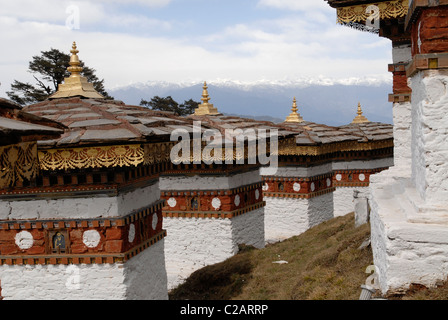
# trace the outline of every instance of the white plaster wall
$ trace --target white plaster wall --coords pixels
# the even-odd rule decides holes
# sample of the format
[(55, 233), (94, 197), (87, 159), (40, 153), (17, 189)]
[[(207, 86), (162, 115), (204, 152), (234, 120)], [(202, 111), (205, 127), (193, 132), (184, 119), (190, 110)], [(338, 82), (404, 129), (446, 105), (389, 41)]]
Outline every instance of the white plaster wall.
[(181, 283), (193, 272), (207, 265), (216, 263), (222, 261), (235, 254), (237, 249), (234, 245), (231, 238), (232, 230), (230, 219), (196, 218), (176, 218), (164, 217), (164, 227), (167, 231), (167, 235), (165, 239), (165, 254), (166, 268), (168, 280), (168, 289), (171, 289)]
[(383, 222), (380, 217), (378, 205), (375, 197), (369, 198), (369, 202), (371, 209), (370, 215), (371, 235), (371, 244), (373, 255), (373, 259), (375, 267), (376, 276), (375, 285), (380, 289), (383, 294), (387, 293), (389, 287), (388, 280), (388, 270), (387, 241), (388, 243), (385, 227)]
[(126, 299), (135, 300), (168, 300), (168, 284), (165, 261), (165, 254), (164, 250), (165, 246), (165, 240), (164, 238), (142, 252), (125, 262), (124, 279), (124, 284), (127, 288)]
[(333, 196), (331, 192), (320, 196), (309, 199), (291, 198), (265, 197), (266, 204), (265, 209), (265, 237), (267, 243), (272, 243), (284, 240), (291, 237), (299, 235), (314, 226), (334, 217), (333, 212)]
[(259, 169), (248, 172), (226, 176), (201, 176), (197, 175), (193, 176), (172, 176), (168, 175), (160, 177), (160, 190), (164, 191), (175, 190), (189, 190), (193, 191), (198, 190), (231, 189), (260, 182), (261, 178)]
[(15, 265), (11, 266), (7, 265), (0, 266), (0, 278), (3, 296), (5, 300), (104, 300), (145, 299), (164, 300), (168, 299), (166, 276), (164, 264), (163, 240), (142, 252), (123, 264), (40, 265)]
[(411, 102), (402, 102), (400, 103), (393, 103), (393, 118), (394, 126), (393, 130), (394, 140), (394, 166), (399, 167), (408, 168), (410, 171), (412, 159), (411, 150), (411, 126), (412, 118), (411, 113), (412, 107)]
[[(448, 77), (435, 71), (424, 72), (419, 72), (409, 81), (412, 89), (411, 170), (405, 168), (395, 167), (372, 177), (370, 186), (371, 226), (371, 239), (374, 261), (377, 270), (379, 286), (383, 293), (404, 292), (410, 284), (415, 283), (431, 287), (445, 280), (448, 274), (448, 225), (447, 221), (448, 201), (448, 143), (447, 139), (448, 127), (446, 116), (448, 109), (448, 96), (447, 91)], [(405, 111), (401, 117), (407, 117)], [(403, 124), (407, 123), (405, 118)]]
[(394, 165), (394, 161), (393, 156), (389, 158), (378, 159), (374, 159), (367, 161), (360, 161), (362, 160), (355, 161), (333, 162), (332, 165), (332, 170), (360, 170), (367, 169), (365, 170), (373, 169), (389, 167)]
[(337, 187), (333, 194), (334, 200), (334, 216), (336, 217), (343, 216), (349, 213), (354, 212), (354, 207), (355, 205), (353, 195), (354, 191), (359, 189), (359, 187)]
[[(394, 141), (394, 150), (395, 166), (398, 166), (406, 168), (410, 168), (411, 164), (411, 133), (410, 129), (411, 125), (411, 102), (399, 102), (393, 104)], [(402, 44), (404, 45), (393, 46), (392, 52), (393, 64), (404, 63), (409, 63), (412, 59), (411, 44)]]
[(195, 271), (206, 266), (224, 261), (237, 253), (239, 244), (245, 244), (254, 246), (260, 248), (264, 246), (264, 209), (261, 208), (231, 219), (201, 218), (164, 218), (164, 227), (167, 231), (165, 250), (166, 266), (168, 281), (168, 289), (172, 289), (183, 282), (189, 276)]
[(309, 227), (311, 228), (321, 223), (330, 219), (334, 218), (334, 202), (332, 193), (329, 193), (309, 199), (309, 210), (308, 214), (309, 220)]
[(300, 234), (304, 232), (309, 228), (308, 213), (309, 200), (307, 199), (284, 198), (272, 197), (263, 197), (266, 202), (265, 211), (265, 236), (267, 244), (285, 240), (286, 239)]
[(105, 196), (97, 195), (88, 197), (50, 199), (22, 200), (0, 200), (0, 220), (41, 219), (67, 219), (109, 217), (117, 217), (124, 216), (135, 210), (146, 207), (160, 199), (160, 194), (159, 185), (157, 182), (149, 186), (115, 196)]
[(251, 212), (236, 217), (231, 219), (232, 225), (232, 238), (235, 245), (244, 244), (253, 246), (256, 248), (263, 248), (265, 245), (265, 208), (260, 208)]
[(334, 208), (334, 217), (344, 216), (349, 213), (354, 212), (355, 208), (354, 192), (357, 191), (359, 196), (368, 198), (369, 187), (356, 187), (337, 187), (333, 194)]
[(412, 94), (412, 155), (413, 159), (412, 166), (412, 177), (417, 190), (426, 202), (434, 206), (448, 206), (448, 122), (446, 116), (448, 113), (448, 76), (431, 70), (425, 77), (423, 72), (419, 72), (411, 80)]
[[(332, 170), (332, 163), (322, 165), (318, 166), (306, 167), (279, 167), (275, 175), (277, 177), (310, 177), (330, 173)], [(262, 167), (260, 170), (261, 176), (270, 176), (268, 169)]]
[(448, 224), (426, 223), (419, 223), (411, 222), (406, 218), (412, 215), (413, 207), (407, 198), (407, 191), (411, 186), (411, 180), (405, 178), (388, 175), (384, 172), (379, 175), (378, 179), (382, 178), (383, 183), (378, 182), (371, 185), (371, 196), (369, 200), (371, 208), (370, 218), (371, 226), (371, 242), (374, 261), (377, 271), (379, 287), (383, 293), (399, 293), (405, 291), (413, 283), (419, 284), (431, 287), (441, 283), (448, 275)]
[(130, 213), (135, 210), (140, 210), (138, 209), (144, 208), (160, 200), (160, 193), (159, 182), (155, 182), (154, 184), (128, 192), (124, 193), (120, 193), (117, 197), (117, 216), (124, 216)]
[(393, 62), (394, 64), (399, 63), (404, 63), (408, 62), (412, 59), (411, 44), (405, 44), (403, 45), (393, 46), (392, 51)]

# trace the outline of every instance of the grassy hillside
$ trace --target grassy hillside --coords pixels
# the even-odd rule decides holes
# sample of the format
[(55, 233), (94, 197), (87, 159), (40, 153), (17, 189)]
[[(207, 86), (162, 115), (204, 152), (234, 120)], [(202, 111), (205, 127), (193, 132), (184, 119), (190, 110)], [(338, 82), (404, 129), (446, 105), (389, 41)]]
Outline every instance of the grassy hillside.
[[(364, 283), (368, 276), (365, 272), (366, 268), (372, 264), (372, 255), (370, 247), (358, 249), (369, 236), (369, 225), (354, 228), (354, 214), (333, 219), (309, 230), (303, 234), (269, 246), (263, 249), (241, 248), (239, 254), (221, 263), (205, 267), (192, 274), (188, 280), (171, 293), (170, 299), (219, 300), (223, 299), (270, 300), (338, 299), (359, 299), (360, 291), (360, 285)], [(275, 263), (280, 261), (285, 261), (288, 263)]]
[[(255, 249), (243, 246), (238, 254), (224, 262), (208, 266), (193, 273), (187, 281), (170, 293), (170, 300), (325, 300), (358, 300), (361, 292), (360, 286), (364, 284), (369, 274), (365, 273), (367, 267), (373, 264), (371, 246), (360, 248), (364, 241), (369, 238), (371, 228), (368, 224), (355, 228), (354, 223), (354, 213), (346, 216), (333, 219), (311, 229), (299, 236), (294, 237), (282, 242), (270, 245), (263, 249)], [(418, 286), (413, 286), (406, 296), (385, 297), (389, 299), (403, 299), (440, 300), (448, 299), (448, 285), (435, 289), (428, 289)]]

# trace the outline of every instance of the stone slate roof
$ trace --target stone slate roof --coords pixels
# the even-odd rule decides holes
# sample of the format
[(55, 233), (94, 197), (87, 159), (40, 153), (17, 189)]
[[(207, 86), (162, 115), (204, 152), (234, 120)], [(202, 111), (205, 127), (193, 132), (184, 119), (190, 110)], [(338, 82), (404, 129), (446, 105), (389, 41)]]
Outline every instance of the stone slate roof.
[(235, 116), (216, 115), (212, 115), (198, 116), (192, 115), (187, 118), (197, 121), (201, 121), (202, 123), (206, 123), (207, 126), (213, 128), (220, 130), (224, 137), (225, 130), (233, 130), (242, 129), (243, 131), (247, 129), (265, 129), (268, 135), (270, 130), (278, 130), (278, 137), (293, 136), (298, 132), (295, 130), (290, 130), (277, 125), (272, 122), (239, 117)]
[[(208, 129), (216, 129), (224, 133), (225, 129), (272, 128), (278, 129), (273, 123), (235, 117), (221, 116), (196, 116), (180, 117), (168, 112), (152, 110), (145, 107), (128, 105), (120, 101), (100, 99), (83, 99), (79, 97), (53, 99), (25, 107), (26, 112), (60, 122), (66, 126), (67, 130), (60, 138), (39, 142), (40, 148), (73, 147), (88, 145), (109, 145), (123, 143), (135, 143), (169, 141), (173, 131), (177, 129), (183, 129), (192, 134), (194, 121), (201, 121), (201, 128), (202, 132)], [(279, 135), (286, 136), (294, 133), (280, 130)]]
[(60, 138), (48, 141), (42, 141), (38, 144), (42, 147), (72, 147), (84, 145), (105, 145), (121, 143), (139, 143), (149, 141), (168, 141), (173, 130), (180, 128), (184, 128), (191, 132), (191, 121), (181, 119), (168, 112), (154, 111), (144, 107), (127, 105), (120, 101), (100, 99), (84, 99), (77, 97), (71, 98), (53, 99), (25, 107), (27, 112), (63, 123), (68, 129)]
[(214, 115), (178, 117), (172, 113), (152, 110), (144, 107), (128, 105), (120, 101), (100, 99), (84, 99), (78, 97), (49, 100), (23, 108), (29, 113), (63, 123), (67, 128), (66, 132), (58, 138), (39, 142), (40, 148), (73, 147), (88, 145), (107, 145), (123, 143), (133, 143), (170, 141), (171, 133), (177, 129), (184, 129), (192, 134), (194, 121), (201, 121), (202, 132), (208, 129), (218, 129), (225, 138), (225, 130), (246, 129), (264, 129), (268, 132), (272, 129), (277, 129), (280, 137), (295, 136), (297, 145), (314, 146), (349, 141), (360, 141), (385, 140), (393, 138), (392, 125), (377, 123), (352, 124), (338, 127), (324, 125), (306, 121), (299, 123), (287, 123), (275, 124), (271, 122), (242, 118), (234, 116)]
[(393, 125), (376, 122), (368, 122), (366, 123), (352, 124), (341, 126), (340, 128), (349, 133), (358, 135), (361, 137), (360, 142), (375, 141), (393, 139)]
[(222, 131), (226, 129), (246, 129), (251, 128), (271, 130), (272, 129), (277, 129), (280, 136), (295, 136), (296, 141), (296, 145), (313, 146), (350, 141), (363, 142), (393, 139), (393, 125), (376, 122), (371, 122), (356, 124), (350, 124), (342, 126), (332, 126), (306, 121), (300, 123), (288, 122), (277, 124), (267, 121), (261, 121), (233, 116), (188, 116), (190, 118), (204, 122), (210, 127), (216, 128)]
[(23, 111), (21, 106), (9, 100), (0, 97), (0, 145), (6, 145), (29, 141), (33, 141), (49, 139), (53, 139), (60, 136), (64, 131), (64, 126), (58, 122), (34, 115)]
[(284, 122), (280, 124), (283, 127), (297, 132), (296, 139), (296, 145), (317, 145), (341, 142), (348, 141), (358, 141), (360, 137), (359, 133), (346, 131), (338, 127), (329, 126), (312, 122), (306, 121), (298, 123), (294, 123)]

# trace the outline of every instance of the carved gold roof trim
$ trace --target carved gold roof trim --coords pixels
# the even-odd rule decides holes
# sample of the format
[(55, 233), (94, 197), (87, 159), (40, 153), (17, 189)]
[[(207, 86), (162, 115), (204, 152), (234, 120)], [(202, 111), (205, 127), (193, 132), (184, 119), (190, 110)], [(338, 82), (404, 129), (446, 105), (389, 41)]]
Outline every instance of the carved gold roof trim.
[[(178, 142), (168, 142), (145, 144), (108, 146), (68, 148), (42, 150), (38, 150), (39, 165), (35, 161), (35, 168), (27, 162), (27, 166), (20, 164), (18, 174), (23, 175), (37, 172), (39, 166), (43, 170), (65, 170), (89, 168), (102, 168), (145, 165), (171, 161), (171, 150)], [(295, 137), (279, 141), (277, 153), (269, 150), (269, 143), (258, 147), (273, 155), (281, 155), (314, 156), (333, 153), (340, 151), (365, 151), (393, 147), (393, 139), (365, 142), (352, 141), (315, 146), (299, 146), (295, 144)], [(196, 161), (211, 162), (221, 161), (227, 163), (234, 163), (238, 160), (256, 160), (257, 151), (252, 159), (247, 145), (243, 147), (235, 147), (232, 152), (221, 148), (206, 150), (202, 144), (201, 153), (195, 154), (191, 148), (189, 157), (179, 155), (178, 162), (186, 161), (192, 164)], [(8, 153), (4, 153), (3, 159), (7, 157)], [(22, 155), (22, 159), (28, 159)]]
[(370, 122), (363, 114), (362, 110), (361, 105), (359, 102), (358, 105), (357, 115), (352, 122), (354, 124), (362, 123), (366, 123)]
[(379, 16), (375, 17), (383, 20), (387, 19), (396, 18), (401, 18), (406, 16), (409, 8), (409, 0), (393, 0), (395, 1), (390, 1), (375, 3), (363, 4), (352, 6), (345, 7), (341, 7), (337, 8), (337, 22), (341, 24), (356, 23), (365, 23), (368, 18), (373, 18), (372, 13), (367, 10), (367, 6), (374, 5), (379, 8)]
[(209, 103), (210, 99), (208, 92), (207, 82), (204, 82), (203, 91), (201, 100), (202, 104), (198, 105), (198, 108), (196, 108), (194, 115), (198, 116), (207, 115), (220, 115), (220, 114), (217, 109), (213, 106), (214, 105)]
[[(176, 159), (171, 159), (171, 151), (175, 145), (182, 143), (174, 141), (158, 143), (89, 147), (63, 148), (43, 150), (38, 151), (39, 164), (42, 170), (65, 170), (89, 168), (104, 168), (145, 165), (166, 162), (170, 162), (177, 164), (184, 162), (192, 163), (199, 162), (210, 163), (214, 162), (233, 163), (237, 161), (249, 160), (256, 164), (259, 149), (269, 151), (269, 143), (260, 142), (257, 146), (258, 150), (253, 150), (247, 144), (243, 146), (234, 146), (231, 151), (220, 145), (215, 148), (202, 141), (200, 152), (194, 152), (193, 140), (189, 140), (186, 147), (189, 152), (188, 156), (181, 153)], [(294, 138), (289, 139), (290, 144), (294, 144)], [(286, 142), (279, 141), (280, 146)]]
[(293, 102), (292, 111), (290, 115), (286, 118), (285, 122), (298, 123), (305, 121), (303, 119), (298, 112), (297, 102), (296, 101), (296, 97), (294, 97)]
[(0, 188), (6, 188), (15, 185), (17, 181), (30, 180), (38, 175), (39, 169), (37, 154), (37, 146), (36, 142), (27, 142), (0, 147)]
[(87, 98), (99, 98), (103, 99), (104, 97), (95, 90), (92, 84), (87, 81), (87, 78), (81, 76), (80, 74), (83, 69), (80, 65), (80, 62), (77, 54), (78, 52), (77, 47), (75, 42), (73, 42), (72, 47), (70, 60), (69, 65), (70, 65), (67, 69), (71, 74), (69, 77), (64, 79), (64, 83), (59, 85), (57, 92), (50, 96), (49, 99), (61, 98), (65, 98), (77, 96), (81, 96)]
[(350, 141), (337, 143), (327, 144), (316, 146), (299, 146), (301, 145), (291, 146), (289, 145), (279, 146), (279, 155), (286, 156), (316, 156), (338, 152), (357, 151), (367, 151), (386, 148), (395, 146), (394, 145), (393, 139), (389, 139), (385, 140), (373, 141), (366, 142)]
[(88, 168), (103, 168), (116, 167), (145, 165), (163, 162), (170, 160), (170, 151), (176, 142), (166, 142), (162, 143), (153, 143), (145, 145), (129, 145), (109, 146), (89, 147), (67, 148), (43, 150), (38, 151), (40, 166), (41, 170), (64, 170)]

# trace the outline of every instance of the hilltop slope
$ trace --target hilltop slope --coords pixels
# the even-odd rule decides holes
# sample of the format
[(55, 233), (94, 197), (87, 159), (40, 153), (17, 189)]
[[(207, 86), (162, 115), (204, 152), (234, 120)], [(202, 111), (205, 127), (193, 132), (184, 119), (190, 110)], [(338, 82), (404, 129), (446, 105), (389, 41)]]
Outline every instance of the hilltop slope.
[(171, 292), (170, 299), (175, 300), (189, 299), (194, 300), (292, 300), (358, 300), (361, 290), (360, 285), (364, 284), (369, 274), (365, 273), (367, 267), (373, 264), (372, 254), (370, 246), (360, 249), (361, 244), (369, 238), (370, 228), (368, 224), (355, 228), (354, 223), (354, 214), (349, 214), (323, 223), (298, 236), (294, 237), (282, 242), (270, 245), (263, 249), (242, 248), (238, 254), (224, 262), (206, 267), (193, 273), (185, 283)]

